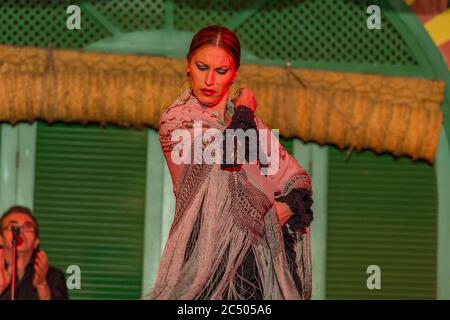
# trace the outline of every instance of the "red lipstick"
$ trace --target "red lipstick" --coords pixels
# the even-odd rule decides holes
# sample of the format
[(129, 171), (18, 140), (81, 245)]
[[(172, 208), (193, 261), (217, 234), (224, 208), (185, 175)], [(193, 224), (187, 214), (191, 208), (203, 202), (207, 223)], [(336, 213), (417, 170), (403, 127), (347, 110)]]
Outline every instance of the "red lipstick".
[(215, 92), (214, 90), (206, 89), (201, 89), (202, 93), (206, 96), (210, 96), (216, 93)]
[(16, 244), (17, 246), (21, 246), (23, 243), (23, 238), (19, 235), (17, 235), (16, 238)]

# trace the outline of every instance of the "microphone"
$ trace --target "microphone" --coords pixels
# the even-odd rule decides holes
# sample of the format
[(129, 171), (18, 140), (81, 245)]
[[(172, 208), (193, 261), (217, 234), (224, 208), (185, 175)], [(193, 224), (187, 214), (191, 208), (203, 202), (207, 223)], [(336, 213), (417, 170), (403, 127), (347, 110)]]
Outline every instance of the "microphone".
[(13, 235), (14, 236), (16, 237), (20, 235), (21, 232), (20, 227), (13, 225), (11, 227), (11, 231)]
[(19, 235), (21, 234), (21, 230), (20, 227), (14, 225), (12, 226), (11, 227), (11, 231), (13, 235), (13, 241), (15, 241), (17, 245), (21, 246), (20, 245), (23, 243), (23, 238)]

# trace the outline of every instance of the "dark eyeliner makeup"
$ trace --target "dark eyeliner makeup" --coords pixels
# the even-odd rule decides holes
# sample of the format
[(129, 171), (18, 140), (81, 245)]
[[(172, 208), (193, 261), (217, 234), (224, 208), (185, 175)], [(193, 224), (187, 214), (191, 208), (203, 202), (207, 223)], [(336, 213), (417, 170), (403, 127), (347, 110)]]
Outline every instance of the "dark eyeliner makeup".
[(209, 67), (203, 64), (197, 63), (196, 64), (198, 69), (202, 71), (205, 71), (209, 69)]
[(216, 72), (222, 75), (226, 74), (228, 71), (228, 69), (222, 69), (218, 68), (220, 69), (216, 69)]

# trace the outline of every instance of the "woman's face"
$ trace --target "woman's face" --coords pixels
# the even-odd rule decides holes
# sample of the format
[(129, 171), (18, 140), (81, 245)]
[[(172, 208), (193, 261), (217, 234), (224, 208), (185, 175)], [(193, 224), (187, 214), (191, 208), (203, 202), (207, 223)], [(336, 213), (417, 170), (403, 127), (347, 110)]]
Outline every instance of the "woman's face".
[(209, 107), (213, 107), (227, 99), (230, 86), (239, 73), (236, 69), (235, 64), (232, 58), (225, 49), (211, 45), (198, 49), (187, 63), (187, 70), (190, 75), (191, 83), (194, 95), (201, 103)]

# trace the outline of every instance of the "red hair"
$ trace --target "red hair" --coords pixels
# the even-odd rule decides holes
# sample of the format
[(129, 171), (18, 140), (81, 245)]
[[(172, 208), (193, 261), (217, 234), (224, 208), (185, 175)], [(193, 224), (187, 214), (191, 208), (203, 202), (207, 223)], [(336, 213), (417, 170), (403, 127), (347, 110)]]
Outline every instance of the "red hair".
[(215, 25), (211, 25), (202, 29), (195, 34), (193, 38), (187, 56), (188, 61), (196, 51), (204, 46), (209, 45), (217, 46), (223, 48), (229, 53), (233, 60), (235, 64), (237, 71), (240, 66), (240, 61), (241, 49), (240, 42), (235, 33), (227, 28), (222, 26)]

